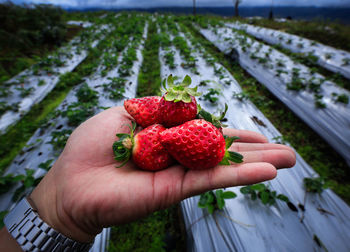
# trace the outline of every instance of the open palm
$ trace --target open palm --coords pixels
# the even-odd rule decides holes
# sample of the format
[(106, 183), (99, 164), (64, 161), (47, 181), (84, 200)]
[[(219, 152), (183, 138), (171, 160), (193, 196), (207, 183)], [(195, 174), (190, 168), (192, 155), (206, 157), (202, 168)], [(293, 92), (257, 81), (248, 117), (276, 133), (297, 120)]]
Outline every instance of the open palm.
[[(91, 236), (95, 235), (104, 227), (128, 222), (146, 215), (156, 210), (165, 208), (183, 199), (211, 189), (255, 183), (271, 179), (276, 176), (276, 168), (292, 167), (295, 162), (295, 154), (289, 147), (275, 144), (269, 144), (264, 136), (250, 131), (228, 129), (224, 130), (224, 134), (232, 136), (240, 136), (240, 141), (232, 145), (231, 149), (244, 155), (244, 163), (227, 166), (218, 166), (212, 169), (195, 171), (186, 169), (180, 165), (175, 165), (164, 170), (154, 172), (144, 171), (137, 168), (131, 161), (121, 168), (115, 168), (118, 164), (113, 157), (112, 144), (117, 138), (115, 133), (129, 133), (128, 127), (131, 123), (131, 118), (122, 107), (116, 107), (107, 110), (86, 121), (75, 130), (69, 139), (63, 152), (54, 166), (33, 194), (35, 199), (42, 191), (54, 193), (55, 202), (50, 205), (55, 205), (58, 220), (64, 222), (66, 226), (73, 225), (70, 230), (82, 231)], [(63, 230), (76, 240), (85, 240), (84, 236), (78, 236), (73, 231)], [(54, 185), (54, 189), (47, 189)]]

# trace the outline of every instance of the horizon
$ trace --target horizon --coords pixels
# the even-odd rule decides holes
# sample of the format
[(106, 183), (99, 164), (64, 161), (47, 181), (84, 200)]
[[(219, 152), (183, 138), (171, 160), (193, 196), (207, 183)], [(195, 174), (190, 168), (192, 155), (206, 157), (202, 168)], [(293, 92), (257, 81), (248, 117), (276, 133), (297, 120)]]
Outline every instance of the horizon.
[[(50, 4), (64, 8), (103, 8), (101, 9), (110, 8), (119, 9), (140, 8), (144, 9), (157, 8), (180, 7), (192, 7), (194, 2), (187, 0), (179, 0), (172, 3), (170, 1), (160, 0), (149, 1), (147, 0), (44, 0), (13, 0), (9, 2), (19, 5), (24, 4)], [(308, 7), (325, 8), (350, 7), (350, 1), (338, 0), (285, 0), (281, 1), (275, 0), (243, 0), (239, 6), (240, 8), (249, 7)], [(202, 0), (200, 1), (196, 0), (196, 8), (234, 7), (234, 4), (232, 0), (218, 0), (214, 2), (209, 0)], [(7, 0), (0, 0), (0, 3), (8, 2)]]

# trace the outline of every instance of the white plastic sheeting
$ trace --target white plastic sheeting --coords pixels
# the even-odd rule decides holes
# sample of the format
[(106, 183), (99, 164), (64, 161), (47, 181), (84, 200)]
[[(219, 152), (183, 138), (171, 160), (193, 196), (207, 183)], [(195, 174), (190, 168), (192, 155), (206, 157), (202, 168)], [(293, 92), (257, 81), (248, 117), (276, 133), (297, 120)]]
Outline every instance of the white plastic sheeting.
[[(9, 96), (5, 97), (0, 97), (0, 102), (5, 102), (9, 105), (15, 106), (15, 104), (18, 104), (18, 111), (10, 110), (6, 111), (0, 118), (0, 133), (5, 133), (9, 126), (15, 123), (19, 120), (30, 110), (32, 106), (42, 101), (51, 90), (55, 87), (59, 80), (60, 75), (74, 70), (88, 55), (88, 48), (81, 46), (85, 44), (79, 37), (75, 37), (67, 46), (60, 48), (58, 52), (60, 61), (64, 62), (63, 66), (56, 67), (52, 67), (53, 74), (47, 74), (40, 69), (39, 71), (39, 75), (33, 73), (33, 67), (22, 72), (11, 79), (5, 82), (5, 86), (8, 85)], [(95, 27), (96, 28), (90, 27), (91, 31), (94, 35), (95, 40), (91, 43), (91, 47), (97, 46), (98, 42), (105, 37), (105, 35), (111, 31), (110, 27), (106, 25)], [(21, 94), (25, 90), (32, 90), (29, 95), (22, 97)]]
[[(49, 128), (39, 128), (30, 139), (27, 144), (27, 145), (17, 157), (13, 161), (7, 170), (5, 174), (24, 174), (26, 169), (31, 169), (35, 170), (34, 177), (38, 178), (42, 176), (47, 172), (43, 169), (39, 168), (40, 164), (48, 160), (52, 159), (52, 165), (57, 158), (59, 153), (53, 149), (53, 146), (49, 143), (52, 138), (51, 133), (58, 130), (67, 129), (75, 130), (70, 125), (69, 127), (67, 118), (60, 116), (49, 121)], [(99, 106), (95, 109), (96, 114), (103, 111), (102, 107), (122, 106), (124, 99), (121, 99), (117, 101), (110, 99), (104, 90), (102, 84), (110, 82), (109, 78), (118, 77), (119, 75), (118, 71), (119, 66), (116, 67), (109, 72), (105, 77), (101, 77), (100, 71), (104, 66), (100, 66), (95, 73), (84, 81), (90, 88), (98, 92), (99, 96)], [(148, 24), (146, 23), (144, 31), (143, 38), (136, 51), (137, 58), (132, 67), (132, 75), (128, 77), (124, 77), (127, 83), (125, 88), (124, 97), (135, 97), (137, 86), (137, 77), (143, 60), (142, 51), (147, 34)], [(90, 251), (91, 252), (95, 252), (106, 251), (110, 234), (110, 228), (106, 228), (97, 236), (96, 236), (94, 244)], [(13, 208), (17, 204), (12, 201), (12, 196), (16, 189), (14, 186), (9, 192), (0, 196), (0, 211)], [(62, 103), (57, 109), (57, 111), (64, 111), (68, 105), (77, 102), (76, 92), (82, 85), (81, 83), (70, 92)], [(123, 55), (119, 56), (118, 63), (120, 61)]]
[[(286, 204), (279, 202), (274, 206), (268, 207), (257, 201), (252, 201), (241, 194), (238, 187), (227, 188), (237, 193), (237, 198), (230, 200), (226, 200), (226, 208), (212, 216), (207, 214), (207, 211), (197, 207), (199, 196), (184, 200), (181, 204), (188, 237), (188, 251), (309, 251), (324, 251), (313, 239), (316, 235), (329, 251), (349, 251), (350, 215), (350, 208), (336, 195), (330, 190), (325, 190), (321, 196), (309, 194), (305, 206), (305, 216), (304, 221), (300, 223), (301, 211), (297, 213), (290, 210)], [(184, 69), (180, 67), (183, 62), (178, 51), (172, 47), (171, 49), (176, 51), (175, 58), (176, 69), (170, 70), (163, 59), (164, 51), (160, 49), (161, 71), (162, 78), (166, 78), (171, 73), (181, 79), (187, 74), (191, 76), (193, 85), (197, 85), (202, 81), (210, 80), (206, 86), (200, 86), (199, 91), (206, 94), (209, 88), (217, 88), (222, 92), (216, 105), (200, 99), (199, 104), (205, 109), (213, 113), (223, 110), (224, 104), (228, 103), (229, 109), (226, 116), (229, 127), (250, 130), (264, 134), (270, 140), (281, 135), (277, 130), (251, 102), (247, 101), (242, 102), (232, 97), (233, 93), (239, 93), (243, 90), (227, 70), (223, 68), (225, 78), (215, 75), (214, 68), (206, 63), (199, 52), (194, 49), (201, 49), (201, 45), (194, 45), (192, 51), (197, 60), (197, 67), (199, 75), (195, 75), (188, 69)], [(312, 168), (297, 154), (297, 162), (294, 168), (279, 171), (277, 178), (267, 183), (271, 189), (288, 196), (293, 205), (303, 204), (304, 198), (303, 177), (317, 176)], [(252, 119), (254, 115), (267, 126), (257, 125)], [(327, 209), (332, 215), (323, 213), (317, 209)], [(222, 67), (219, 63), (215, 63), (217, 69)]]
[(67, 25), (73, 25), (80, 26), (84, 28), (87, 28), (92, 26), (93, 24), (91, 22), (79, 21), (71, 20), (73, 21), (69, 21), (68, 20)]
[[(316, 73), (312, 74), (310, 70), (305, 66), (293, 61), (287, 56), (272, 48), (249, 38), (249, 37), (238, 34), (230, 28), (218, 28), (215, 32), (211, 29), (201, 29), (200, 32), (220, 50), (226, 54), (233, 54), (238, 53), (238, 60), (240, 65), (260, 82), (264, 85), (279, 99), (284, 103), (332, 146), (338, 153), (342, 155), (350, 166), (350, 104), (346, 105), (335, 101), (331, 93), (344, 94), (350, 97), (350, 92), (329, 81), (326, 81), (324, 77)], [(321, 84), (319, 93), (323, 96), (322, 101), (327, 107), (322, 109), (315, 107), (315, 94), (307, 89), (298, 92), (287, 89), (287, 84), (292, 82), (294, 69), (298, 70), (299, 78), (304, 81), (307, 85), (311, 83)], [(259, 60), (264, 60), (264, 63), (259, 63)], [(279, 70), (281, 72), (278, 77)]]
[(225, 25), (229, 27), (245, 31), (249, 34), (268, 43), (273, 44), (278, 44), (287, 49), (291, 50), (292, 52), (305, 54), (305, 58), (309, 54), (318, 57), (317, 63), (323, 67), (333, 72), (341, 74), (350, 80), (350, 53), (346, 51), (337, 49), (329, 46), (324, 45), (315, 41), (304, 38), (299, 36), (276, 30), (236, 22), (234, 23), (226, 23)]

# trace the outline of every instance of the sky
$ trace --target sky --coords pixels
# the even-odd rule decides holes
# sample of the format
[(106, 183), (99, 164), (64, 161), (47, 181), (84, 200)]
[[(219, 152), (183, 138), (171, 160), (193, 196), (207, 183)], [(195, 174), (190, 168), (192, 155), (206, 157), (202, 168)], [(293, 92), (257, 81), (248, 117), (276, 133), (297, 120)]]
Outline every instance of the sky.
[[(17, 4), (26, 3), (48, 3), (56, 5), (75, 7), (113, 7), (128, 8), (132, 7), (137, 8), (162, 7), (169, 6), (192, 6), (193, 0), (179, 0), (175, 1), (163, 0), (12, 0), (12, 2)], [(273, 2), (273, 6), (315, 6), (319, 7), (332, 6), (350, 6), (350, 0), (242, 0), (241, 6), (270, 6)], [(233, 0), (196, 0), (196, 5), (200, 7), (201, 6), (212, 6), (210, 7), (219, 6), (233, 6)], [(4, 2), (6, 0), (0, 0), (0, 2)]]

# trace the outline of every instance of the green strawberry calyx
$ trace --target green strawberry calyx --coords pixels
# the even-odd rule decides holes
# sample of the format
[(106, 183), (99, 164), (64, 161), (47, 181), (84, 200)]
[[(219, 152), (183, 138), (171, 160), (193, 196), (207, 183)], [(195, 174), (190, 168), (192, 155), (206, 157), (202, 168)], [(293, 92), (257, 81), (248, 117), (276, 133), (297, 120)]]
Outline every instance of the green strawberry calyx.
[(243, 155), (240, 154), (236, 152), (228, 151), (229, 148), (235, 140), (239, 139), (239, 137), (235, 136), (234, 137), (224, 136), (225, 140), (225, 150), (226, 148), (225, 154), (223, 158), (219, 164), (222, 165), (230, 165), (230, 161), (234, 162), (235, 163), (242, 163), (243, 161)]
[(179, 84), (174, 84), (174, 79), (171, 73), (166, 80), (165, 78), (162, 83), (162, 91), (165, 93), (164, 98), (167, 101), (179, 102), (181, 101), (187, 103), (191, 103), (192, 101), (191, 95), (192, 96), (197, 96), (201, 95), (201, 93), (197, 91), (197, 86), (193, 88), (189, 87), (192, 82), (190, 76), (186, 75), (182, 82)]
[(203, 119), (213, 124), (216, 128), (220, 129), (224, 127), (226, 127), (228, 126), (221, 123), (223, 122), (221, 122), (224, 118), (228, 109), (228, 105), (226, 104), (225, 103), (225, 108), (223, 112), (221, 112), (220, 116), (216, 116), (206, 111), (198, 105), (197, 111), (198, 109), (198, 116), (196, 116), (200, 119)]
[(134, 134), (136, 127), (136, 123), (132, 121), (132, 125), (127, 125), (130, 129), (130, 134), (123, 133), (119, 133), (115, 135), (120, 138), (119, 139), (119, 140), (114, 142), (113, 147), (112, 146), (115, 157), (114, 156), (115, 160), (119, 161), (120, 162), (124, 162), (119, 166), (116, 167), (119, 168), (123, 166), (128, 162), (131, 157), (132, 151), (132, 149), (134, 145)]

